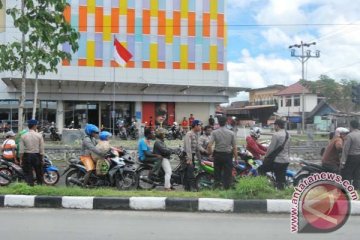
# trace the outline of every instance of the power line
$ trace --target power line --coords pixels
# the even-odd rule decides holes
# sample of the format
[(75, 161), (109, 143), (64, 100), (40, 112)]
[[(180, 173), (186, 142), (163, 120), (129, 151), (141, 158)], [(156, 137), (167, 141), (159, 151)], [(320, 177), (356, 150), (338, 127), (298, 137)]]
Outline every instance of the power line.
[[(356, 61), (356, 62), (350, 64), (337, 68), (330, 70), (326, 72), (321, 73), (320, 75), (325, 75), (331, 72), (337, 71), (345, 68), (351, 67), (355, 65), (360, 64), (360, 61)], [(311, 77), (312, 78), (315, 76)]]

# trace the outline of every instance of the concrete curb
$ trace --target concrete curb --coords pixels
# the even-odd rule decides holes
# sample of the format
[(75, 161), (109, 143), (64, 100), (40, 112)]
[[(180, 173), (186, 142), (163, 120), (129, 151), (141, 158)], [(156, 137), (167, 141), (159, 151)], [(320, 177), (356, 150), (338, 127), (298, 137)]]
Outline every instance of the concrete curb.
[[(24, 195), (0, 195), (0, 207), (44, 208), (84, 209), (113, 210), (152, 210), (169, 211), (192, 212), (215, 212), (238, 213), (290, 213), (292, 205), (290, 200), (280, 200), (276, 199), (260, 200), (241, 200), (210, 198), (200, 198), (196, 199), (156, 197), (82, 197), (70, 196), (46, 196)], [(351, 215), (360, 215), (360, 201), (351, 201)]]

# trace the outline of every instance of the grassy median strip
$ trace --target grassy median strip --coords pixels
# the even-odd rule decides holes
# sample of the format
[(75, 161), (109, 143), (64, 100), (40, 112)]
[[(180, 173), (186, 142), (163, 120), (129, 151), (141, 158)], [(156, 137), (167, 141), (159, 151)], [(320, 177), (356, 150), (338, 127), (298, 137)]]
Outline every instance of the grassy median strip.
[(15, 183), (5, 187), (0, 187), (0, 195), (12, 194), (23, 195), (67, 196), (86, 196), (109, 197), (161, 197), (184, 198), (217, 198), (240, 199), (290, 199), (293, 192), (293, 188), (289, 188), (283, 191), (278, 191), (272, 187), (266, 178), (262, 177), (249, 177), (245, 178), (241, 178), (234, 189), (226, 191), (222, 190), (216, 190), (196, 192), (187, 192), (180, 190), (168, 192), (158, 190), (144, 191), (146, 190), (123, 191), (119, 191), (114, 188), (107, 188), (85, 189), (77, 187), (63, 187), (57, 186), (53, 187), (47, 186), (40, 186), (30, 187), (23, 183)]

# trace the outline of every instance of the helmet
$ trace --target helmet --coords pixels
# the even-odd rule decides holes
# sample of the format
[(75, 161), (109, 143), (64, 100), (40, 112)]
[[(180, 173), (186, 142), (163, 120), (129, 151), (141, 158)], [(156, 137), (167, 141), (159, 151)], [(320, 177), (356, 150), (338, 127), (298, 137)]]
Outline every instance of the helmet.
[(94, 133), (99, 133), (99, 131), (98, 127), (92, 124), (88, 124), (86, 125), (84, 130), (85, 130), (86, 135), (90, 136), (91, 135)]
[(196, 121), (195, 119), (192, 123), (192, 127), (194, 127), (202, 124), (201, 121), (196, 119)]
[(261, 133), (261, 129), (258, 127), (254, 127), (250, 129), (250, 135), (258, 139), (260, 137)]
[(173, 125), (178, 126), (178, 123), (177, 122), (173, 122)]
[(109, 132), (107, 131), (103, 131), (101, 132), (100, 132), (99, 136), (100, 140), (104, 141), (109, 140), (107, 139), (113, 135)]
[(349, 132), (349, 130), (348, 129), (343, 127), (340, 127), (336, 129), (335, 132), (335, 136), (340, 136), (340, 134), (348, 134)]

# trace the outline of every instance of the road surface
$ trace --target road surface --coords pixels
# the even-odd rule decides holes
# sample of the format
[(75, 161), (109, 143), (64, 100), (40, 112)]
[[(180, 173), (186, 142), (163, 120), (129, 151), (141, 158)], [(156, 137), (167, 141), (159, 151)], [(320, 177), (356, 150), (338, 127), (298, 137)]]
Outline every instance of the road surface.
[(85, 210), (23, 209), (0, 209), (0, 229), (1, 239), (22, 239), (33, 240), (44, 239), (59, 240), (82, 239), (91, 240), (108, 239), (165, 240), (174, 239), (215, 240), (248, 239), (255, 240), (274, 239), (279, 240), (314, 239), (319, 240), (324, 239), (328, 240), (337, 239), (357, 239), (359, 235), (360, 216), (350, 218), (348, 222), (338, 231), (328, 234), (290, 234), (289, 229), (289, 215), (262, 215), (198, 213), (154, 212), (120, 211)]

